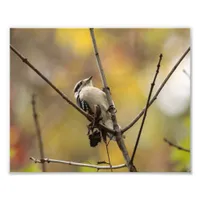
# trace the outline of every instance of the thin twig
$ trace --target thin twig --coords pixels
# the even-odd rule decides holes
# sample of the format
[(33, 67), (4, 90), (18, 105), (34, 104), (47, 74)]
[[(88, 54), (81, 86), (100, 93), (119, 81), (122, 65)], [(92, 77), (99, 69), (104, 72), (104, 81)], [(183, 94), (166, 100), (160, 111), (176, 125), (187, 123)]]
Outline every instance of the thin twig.
[(183, 70), (183, 71), (190, 80), (190, 76), (188, 72), (184, 69)]
[[(152, 99), (151, 100), (148, 105), (148, 107), (152, 105), (152, 104), (157, 98), (159, 94), (171, 76), (179, 65), (184, 58), (188, 53), (190, 50), (190, 46), (181, 57), (172, 69), (163, 82), (160, 86), (159, 88)], [(145, 111), (145, 107), (137, 116), (132, 122), (123, 129), (122, 130), (122, 134), (124, 133), (129, 129), (141, 118)]]
[[(41, 159), (35, 159), (34, 157), (30, 157), (30, 159), (36, 163), (57, 163), (70, 165), (77, 166), (86, 167), (100, 169), (110, 169), (110, 166), (103, 166), (90, 164), (82, 163), (75, 162), (71, 161), (67, 161), (52, 159), (47, 158)], [(125, 164), (122, 164), (118, 165), (112, 166), (112, 169), (117, 169), (126, 167), (126, 165)]]
[(157, 66), (157, 69), (152, 83), (151, 84), (151, 85), (148, 97), (146, 104), (144, 113), (141, 125), (139, 131), (135, 145), (131, 158), (131, 162), (133, 162), (135, 154), (136, 153), (140, 138), (143, 128), (144, 124), (147, 114), (149, 102), (151, 98), (152, 93), (156, 80), (158, 73), (159, 73), (160, 65), (162, 58), (162, 54), (160, 54), (159, 59)]
[[(27, 59), (28, 58), (23, 57), (19, 51), (17, 51), (11, 44), (10, 46), (11, 50), (28, 66), (36, 73), (49, 85), (59, 94), (62, 98), (72, 106), (83, 115), (89, 120), (92, 121), (93, 119), (94, 118), (85, 112), (75, 104), (63, 93), (47, 79), (44, 75), (33, 66)], [(107, 132), (114, 133), (114, 131), (108, 128), (102, 124), (98, 124), (98, 126), (99, 126), (103, 129), (107, 131)]]
[[(42, 138), (41, 133), (40, 127), (38, 119), (38, 116), (36, 111), (36, 107), (35, 94), (33, 94), (32, 97), (32, 104), (33, 116), (35, 124), (36, 130), (37, 135), (38, 139), (40, 153), (40, 157), (43, 158), (44, 158), (44, 151)], [(45, 172), (46, 172), (46, 167), (44, 162), (42, 165), (42, 171)]]
[(105, 144), (107, 154), (110, 167), (111, 171), (112, 172), (113, 172), (112, 167), (110, 156), (108, 148), (108, 145), (106, 139), (104, 142)]
[(117, 119), (115, 113), (116, 110), (113, 102), (111, 97), (110, 90), (107, 84), (106, 78), (104, 72), (101, 62), (97, 47), (96, 41), (93, 28), (90, 28), (90, 33), (92, 40), (92, 42), (96, 59), (98, 68), (100, 73), (101, 79), (103, 85), (103, 89), (106, 95), (110, 109), (109, 110), (111, 114), (111, 118), (113, 123), (113, 127), (116, 132), (116, 140), (119, 147), (122, 152), (124, 158), (126, 162), (126, 164), (130, 172), (136, 171), (136, 169), (132, 164), (130, 161), (130, 156), (129, 158), (128, 152), (121, 134), (121, 130), (117, 122)]
[(175, 144), (171, 142), (165, 138), (163, 140), (171, 146), (172, 146), (182, 151), (189, 152), (190, 154), (190, 150), (187, 149)]

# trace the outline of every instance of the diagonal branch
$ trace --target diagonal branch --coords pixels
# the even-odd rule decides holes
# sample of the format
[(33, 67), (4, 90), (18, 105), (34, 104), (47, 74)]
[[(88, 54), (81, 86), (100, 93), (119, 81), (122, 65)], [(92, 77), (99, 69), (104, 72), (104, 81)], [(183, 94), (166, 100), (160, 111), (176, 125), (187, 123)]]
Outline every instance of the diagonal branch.
[[(34, 161), (36, 163), (55, 163), (64, 164), (76, 166), (86, 167), (100, 169), (110, 169), (110, 166), (103, 166), (90, 164), (82, 163), (75, 162), (71, 161), (67, 161), (52, 159), (47, 158), (39, 159), (35, 159), (34, 157), (30, 157), (30, 160)], [(126, 165), (125, 164), (122, 164), (118, 165), (112, 166), (112, 169), (117, 169), (126, 167)]]
[(70, 100), (69, 100), (67, 96), (63, 94), (60, 90), (53, 85), (46, 77), (31, 64), (27, 59), (28, 58), (23, 57), (11, 44), (10, 46), (11, 50), (17, 55), (18, 55), (19, 58), (36, 73), (46, 82), (58, 93), (61, 97), (71, 105), (83, 115), (86, 117), (88, 117), (87, 113), (86, 113), (80, 108), (76, 105)]
[[(185, 57), (188, 53), (190, 50), (190, 46), (181, 57), (172, 69), (163, 82), (160, 86), (159, 88), (152, 99), (151, 100), (148, 105), (148, 107), (152, 105), (153, 103), (157, 98), (159, 94), (171, 76), (174, 72)], [(145, 107), (137, 116), (132, 122), (123, 129), (122, 130), (122, 134), (132, 127), (137, 121), (141, 118), (145, 111)]]
[[(37, 135), (39, 144), (40, 156), (42, 158), (44, 158), (44, 151), (42, 138), (41, 134), (40, 127), (38, 119), (38, 116), (36, 110), (36, 105), (35, 96), (33, 93), (32, 98), (32, 102), (31, 102), (32, 104), (33, 116), (35, 124), (36, 130)], [(42, 171), (45, 172), (46, 172), (46, 170), (45, 163), (42, 163)]]
[(110, 90), (107, 84), (106, 78), (104, 72), (101, 62), (97, 47), (96, 41), (93, 28), (90, 28), (90, 33), (92, 40), (94, 51), (97, 63), (97, 67), (98, 67), (102, 82), (103, 86), (103, 89), (106, 95), (108, 102), (109, 106), (109, 110), (111, 114), (111, 118), (113, 123), (113, 127), (116, 132), (116, 139), (118, 146), (120, 149), (126, 162), (126, 164), (130, 172), (136, 171), (136, 169), (132, 164), (130, 161), (130, 156), (129, 158), (128, 152), (121, 134), (121, 130), (117, 122), (117, 119), (115, 113), (115, 107), (111, 97)]
[(187, 149), (175, 144), (171, 142), (165, 138), (164, 137), (164, 141), (169, 144), (169, 145), (174, 147), (182, 151), (189, 152), (190, 154), (190, 150)]
[(149, 102), (150, 101), (153, 90), (156, 80), (158, 73), (159, 73), (160, 65), (162, 58), (162, 54), (160, 54), (159, 60), (157, 65), (157, 69), (152, 83), (150, 89), (148, 97), (146, 104), (144, 113), (142, 121), (139, 132), (137, 138), (135, 146), (132, 154), (131, 161), (132, 162), (133, 162), (135, 154), (136, 153), (140, 138), (143, 128), (144, 124), (147, 114)]
[[(72, 106), (83, 115), (89, 120), (92, 121), (93, 119), (94, 118), (85, 112), (75, 104), (63, 93), (47, 79), (44, 75), (31, 64), (27, 59), (28, 58), (23, 57), (11, 44), (10, 47), (10, 48), (22, 61), (36, 73), (49, 85), (59, 94), (62, 98)], [(101, 124), (98, 124), (98, 126), (99, 126), (103, 129), (107, 131), (107, 132), (114, 133), (114, 131)]]

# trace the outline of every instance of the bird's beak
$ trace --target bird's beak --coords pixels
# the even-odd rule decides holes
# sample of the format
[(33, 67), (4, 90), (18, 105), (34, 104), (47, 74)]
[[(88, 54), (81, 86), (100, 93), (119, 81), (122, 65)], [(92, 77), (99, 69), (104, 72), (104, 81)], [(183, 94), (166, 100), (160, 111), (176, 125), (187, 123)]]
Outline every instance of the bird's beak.
[(93, 77), (94, 76), (90, 76), (87, 80), (88, 81), (90, 81)]

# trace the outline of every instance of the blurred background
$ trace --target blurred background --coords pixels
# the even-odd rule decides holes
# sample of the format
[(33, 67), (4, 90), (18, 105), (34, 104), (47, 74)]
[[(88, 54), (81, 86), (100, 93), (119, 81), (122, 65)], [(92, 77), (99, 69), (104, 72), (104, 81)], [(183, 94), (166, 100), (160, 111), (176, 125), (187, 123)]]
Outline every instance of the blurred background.
[[(22, 62), (14, 53), (10, 51), (10, 172), (41, 172), (41, 165), (33, 163), (28, 157), (32, 156), (40, 159), (39, 147), (33, 117), (31, 100), (33, 92), (37, 95), (36, 100), (36, 108), (41, 129), (44, 147), (45, 157), (56, 159), (95, 164), (99, 161), (108, 161), (104, 142), (94, 148), (90, 147), (87, 132), (87, 120), (67, 103), (33, 71)], [(190, 45), (190, 29), (95, 29), (95, 34), (101, 59), (117, 110), (117, 118), (122, 128), (128, 125), (145, 106), (152, 80), (154, 76), (160, 53), (164, 54), (153, 94), (178, 60)], [(157, 99), (149, 109), (134, 162), (140, 172), (171, 172), (186, 171), (191, 168), (190, 163), (190, 153), (185, 152), (169, 146), (163, 139), (165, 137), (174, 143), (190, 150), (190, 78), (183, 72), (183, 68), (190, 74), (190, 52), (169, 80)], [(10, 29), (10, 43), (20, 52), (41, 72), (74, 102), (73, 89), (75, 84), (82, 79), (93, 76), (93, 82), (96, 87), (102, 88), (101, 82), (93, 50), (89, 29)], [(45, 165), (48, 172), (91, 172), (97, 170), (93, 169), (67, 165), (50, 163)], [(130, 155), (132, 153), (141, 122), (141, 118), (134, 126), (125, 133), (125, 142)], [(113, 165), (124, 163), (123, 157), (116, 143), (112, 141), (109, 145), (111, 161)], [(119, 172), (128, 172), (126, 168), (113, 170)]]

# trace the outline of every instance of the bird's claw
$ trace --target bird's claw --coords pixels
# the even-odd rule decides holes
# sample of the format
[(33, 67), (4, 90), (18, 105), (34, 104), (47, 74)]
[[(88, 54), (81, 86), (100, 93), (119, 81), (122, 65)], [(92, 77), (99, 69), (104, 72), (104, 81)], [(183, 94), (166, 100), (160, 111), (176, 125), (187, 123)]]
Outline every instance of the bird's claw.
[(110, 105), (107, 111), (110, 112), (111, 112), (113, 109), (114, 113), (118, 113), (117, 112), (116, 108), (112, 105)]

